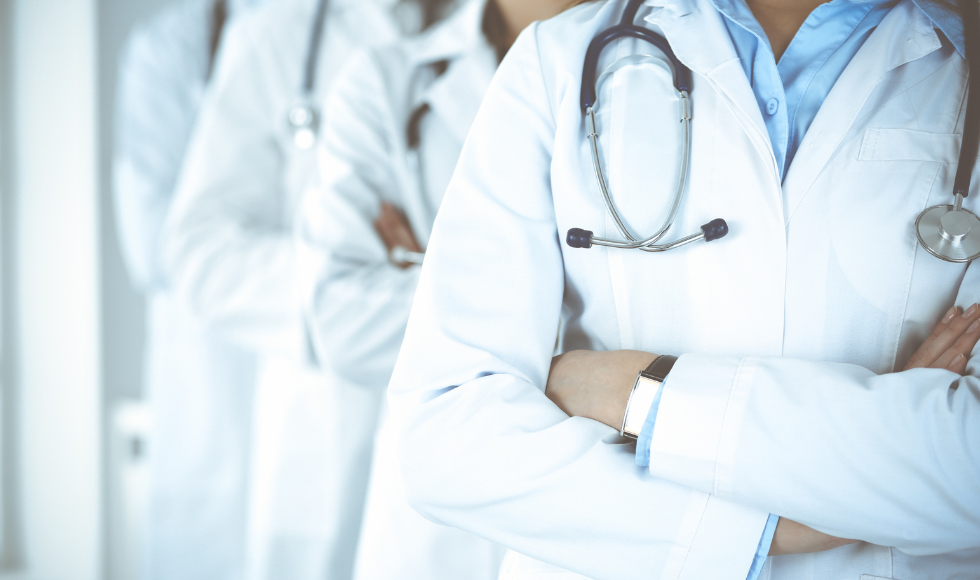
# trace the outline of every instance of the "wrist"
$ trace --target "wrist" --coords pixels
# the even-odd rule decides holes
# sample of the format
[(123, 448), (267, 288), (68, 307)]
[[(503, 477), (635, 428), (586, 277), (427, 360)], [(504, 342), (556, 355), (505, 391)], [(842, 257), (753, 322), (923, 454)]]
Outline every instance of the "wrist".
[(638, 440), (650, 413), (668, 375), (677, 359), (677, 357), (669, 355), (662, 355), (657, 357), (645, 368), (638, 373), (634, 381), (623, 416), (620, 431), (620, 435)]

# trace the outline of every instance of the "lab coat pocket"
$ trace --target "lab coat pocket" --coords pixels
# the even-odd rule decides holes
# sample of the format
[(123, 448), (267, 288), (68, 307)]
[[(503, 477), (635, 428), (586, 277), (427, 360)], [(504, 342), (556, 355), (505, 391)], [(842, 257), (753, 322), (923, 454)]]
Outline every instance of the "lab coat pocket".
[(859, 580), (894, 580), (893, 578), (864, 574), (862, 575), (861, 575)]
[(870, 128), (866, 131), (858, 156), (859, 161), (933, 161), (941, 163), (957, 163), (960, 149), (961, 136), (957, 134), (944, 134), (904, 129)]

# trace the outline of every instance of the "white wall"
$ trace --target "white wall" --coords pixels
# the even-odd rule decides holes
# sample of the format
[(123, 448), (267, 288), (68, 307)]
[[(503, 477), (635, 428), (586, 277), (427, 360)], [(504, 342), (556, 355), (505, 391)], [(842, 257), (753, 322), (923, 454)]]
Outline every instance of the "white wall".
[(12, 279), (6, 282), (16, 308), (17, 383), (9, 386), (17, 391), (18, 472), (22, 563), (33, 579), (93, 580), (102, 577), (102, 396), (100, 300), (98, 136), (97, 110), (96, 0), (13, 0), (12, 132), (13, 188), (10, 193), (13, 243)]
[(118, 55), (132, 25), (173, 0), (0, 0), (0, 579), (61, 580), (135, 580), (136, 556), (121, 479), (143, 477), (115, 463), (126, 459), (111, 431), (112, 409), (141, 395), (143, 316), (142, 301), (125, 276), (116, 241), (111, 196), (112, 127)]

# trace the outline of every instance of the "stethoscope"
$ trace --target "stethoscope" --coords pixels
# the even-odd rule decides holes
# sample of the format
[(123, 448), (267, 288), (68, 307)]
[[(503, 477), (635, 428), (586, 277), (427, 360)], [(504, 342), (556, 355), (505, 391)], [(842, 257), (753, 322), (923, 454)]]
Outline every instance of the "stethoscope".
[[(690, 93), (692, 89), (692, 72), (677, 59), (666, 39), (651, 30), (632, 24), (643, 0), (629, 0), (619, 24), (603, 31), (593, 39), (587, 50), (582, 78), (581, 105), (585, 118), (594, 172), (604, 204), (624, 240), (616, 240), (598, 237), (590, 231), (578, 228), (567, 230), (566, 243), (573, 248), (589, 248), (594, 245), (625, 249), (638, 249), (649, 252), (662, 252), (701, 240), (710, 242), (728, 234), (728, 224), (722, 219), (715, 219), (703, 225), (701, 231), (666, 244), (657, 243), (672, 226), (684, 194), (690, 166), (691, 148), (691, 118)], [(658, 230), (651, 235), (642, 239), (631, 233), (620, 216), (606, 184), (599, 156), (598, 145), (599, 136), (595, 116), (597, 101), (597, 87), (605, 78), (624, 66), (648, 62), (659, 63), (661, 59), (651, 55), (635, 55), (621, 59), (606, 69), (597, 80), (598, 62), (604, 49), (615, 40), (629, 37), (636, 38), (657, 47), (673, 65), (673, 83), (680, 100), (680, 121), (683, 133), (682, 156), (677, 186), (667, 218)]]
[(301, 149), (309, 149), (315, 144), (320, 124), (321, 118), (319, 107), (314, 101), (313, 93), (315, 86), (317, 64), (328, 4), (328, 0), (320, 0), (315, 13), (306, 53), (303, 79), (300, 98), (288, 111), (287, 120), (296, 146)]
[[(567, 231), (566, 243), (573, 248), (589, 248), (595, 245), (624, 249), (638, 249), (650, 252), (661, 252), (701, 240), (708, 242), (724, 237), (729, 231), (724, 219), (715, 219), (701, 226), (701, 231), (665, 244), (657, 243), (672, 225), (683, 197), (690, 166), (691, 146), (691, 105), (692, 75), (690, 70), (677, 59), (665, 38), (650, 30), (633, 24), (639, 8), (645, 0), (629, 0), (619, 24), (605, 30), (594, 38), (587, 49), (582, 79), (581, 105), (585, 118), (594, 172), (604, 204), (624, 240), (616, 240), (598, 237), (588, 230), (573, 227)], [(621, 59), (607, 68), (597, 80), (598, 62), (603, 50), (615, 40), (629, 37), (639, 39), (657, 47), (673, 66), (673, 82), (681, 103), (680, 121), (683, 126), (683, 151), (677, 188), (672, 205), (662, 226), (652, 235), (641, 239), (631, 233), (623, 221), (610, 195), (603, 173), (598, 150), (598, 132), (595, 119), (598, 86), (606, 77), (624, 66), (648, 62), (663, 62), (660, 58), (649, 55), (635, 55)], [(971, 177), (976, 161), (980, 139), (980, 29), (980, 10), (975, 2), (966, 2), (969, 10), (964, 19), (964, 33), (970, 72), (970, 83), (963, 142), (954, 185), (954, 204), (934, 206), (923, 211), (916, 220), (916, 231), (919, 241), (930, 254), (949, 262), (969, 262), (980, 257), (980, 218), (961, 205), (969, 193)]]
[(974, 169), (980, 144), (980, 8), (976, 1), (965, 0), (964, 27), (965, 46), (969, 68), (969, 80), (968, 97), (962, 145), (953, 187), (954, 205), (940, 205), (928, 208), (918, 216), (915, 225), (918, 240), (929, 253), (945, 261), (960, 263), (969, 262), (980, 257), (980, 217), (962, 207), (962, 203), (969, 194), (972, 173)]
[[(406, 151), (408, 168), (416, 177), (417, 192), (420, 198), (424, 198), (426, 184), (424, 183), (420, 149), (421, 145), (421, 129), (423, 120), (431, 111), (431, 107), (428, 102), (422, 102), (414, 108), (409, 116), (406, 128)], [(413, 252), (402, 246), (395, 246), (389, 253), (389, 260), (395, 264), (407, 264), (420, 265), (424, 262), (425, 252)], [(448, 68), (450, 63), (447, 59), (434, 62), (430, 65), (435, 78), (442, 76)]]

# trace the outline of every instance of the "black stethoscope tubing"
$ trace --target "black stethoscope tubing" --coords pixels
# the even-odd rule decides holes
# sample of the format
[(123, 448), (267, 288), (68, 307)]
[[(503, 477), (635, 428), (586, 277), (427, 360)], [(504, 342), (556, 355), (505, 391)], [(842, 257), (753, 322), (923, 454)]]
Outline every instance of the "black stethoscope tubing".
[(316, 69), (320, 52), (319, 47), (321, 46), (328, 6), (328, 0), (319, 0), (315, 14), (306, 52), (302, 90), (304, 95), (311, 95), (315, 87), (316, 79)]

